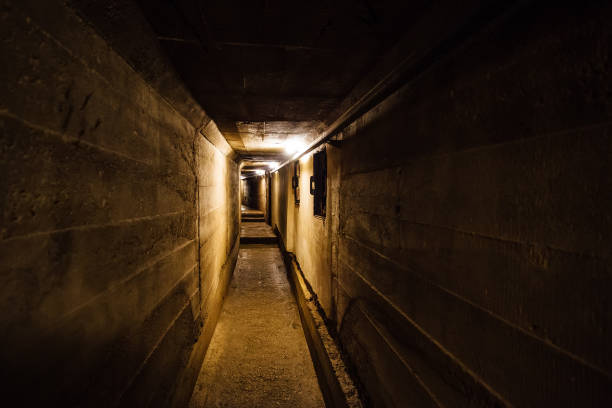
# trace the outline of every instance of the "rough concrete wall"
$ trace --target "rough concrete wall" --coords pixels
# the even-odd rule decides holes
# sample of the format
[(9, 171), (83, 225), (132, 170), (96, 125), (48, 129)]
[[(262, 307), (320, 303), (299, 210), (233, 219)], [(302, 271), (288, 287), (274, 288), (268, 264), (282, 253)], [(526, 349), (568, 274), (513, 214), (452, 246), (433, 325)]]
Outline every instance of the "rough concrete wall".
[(0, 31), (2, 63), (0, 70), (0, 191), (2, 214), (0, 244), (0, 356), (5, 401), (14, 396), (22, 407), (38, 403), (54, 406), (157, 406), (170, 404), (178, 381), (189, 389), (189, 369), (198, 365), (193, 356), (203, 348), (201, 332), (209, 329), (214, 320), (208, 318), (220, 304), (221, 282), (227, 281), (238, 231), (238, 173), (236, 165), (201, 136), (198, 128), (145, 80), (75, 13), (60, 2), (2, 2)]
[(205, 139), (199, 137), (198, 141), (199, 173), (199, 222), (200, 244), (201, 287), (202, 289), (201, 298), (204, 305), (203, 310), (209, 310), (212, 306), (209, 302), (220, 303), (218, 295), (224, 291), (219, 287), (220, 277), (218, 273), (222, 268), (236, 243), (239, 227), (238, 221), (239, 216), (238, 187), (239, 180), (237, 164), (227, 159)]
[(551, 9), (533, 7), (487, 32), (353, 124), (345, 133), (341, 189), (338, 317), (341, 337), (373, 399), (386, 406), (453, 406), (511, 404), (518, 406), (605, 406), (612, 402), (611, 270), (609, 261), (612, 195), (610, 122), (612, 115), (610, 62), (612, 9)]
[(291, 185), (293, 170), (292, 165), (285, 166), (273, 175), (272, 182), (272, 225), (277, 227), (280, 232), (287, 250), (294, 253), (306, 278), (317, 294), (319, 302), (329, 318), (334, 316), (334, 300), (333, 293), (335, 282), (335, 268), (332, 264), (332, 254), (336, 254), (331, 248), (337, 240), (337, 214), (340, 151), (331, 146), (327, 146), (327, 166), (328, 170), (327, 193), (327, 207), (328, 211), (326, 217), (313, 216), (314, 197), (310, 194), (309, 185), (313, 170), (313, 160), (312, 153), (304, 156), (300, 159), (300, 175), (299, 179), (300, 199), (299, 205), (295, 205), (294, 194)]
[[(612, 146), (611, 140), (612, 100), (610, 6), (545, 7), (537, 3), (485, 31), (367, 113), (343, 131), (339, 201), (337, 287), (334, 295), (338, 333), (373, 406), (397, 407), (412, 406), (607, 406), (612, 404), (612, 318), (610, 257)], [(320, 235), (290, 232), (318, 221), (287, 212), (286, 237), (301, 263), (308, 264), (304, 240), (320, 239)], [(302, 266), (312, 283), (334, 273), (333, 242), (330, 271)], [(290, 183), (290, 174), (279, 174), (278, 182)]]

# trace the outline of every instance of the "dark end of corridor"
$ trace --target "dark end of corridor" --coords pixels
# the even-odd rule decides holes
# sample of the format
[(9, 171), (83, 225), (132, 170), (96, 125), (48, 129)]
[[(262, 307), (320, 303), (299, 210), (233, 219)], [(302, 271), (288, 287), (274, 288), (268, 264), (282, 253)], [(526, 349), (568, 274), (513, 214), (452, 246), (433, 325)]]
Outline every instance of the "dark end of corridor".
[(612, 24), (612, 4), (607, 1), (421, 1), (361, 0), (317, 2), (206, 0), (0, 0), (0, 380), (3, 406), (114, 407), (446, 407), (612, 407)]

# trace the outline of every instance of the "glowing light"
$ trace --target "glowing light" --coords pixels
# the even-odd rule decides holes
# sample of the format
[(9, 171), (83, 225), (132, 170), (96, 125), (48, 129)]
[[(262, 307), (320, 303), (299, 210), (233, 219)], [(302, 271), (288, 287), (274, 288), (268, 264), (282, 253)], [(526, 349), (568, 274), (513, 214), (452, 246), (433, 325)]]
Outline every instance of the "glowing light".
[(273, 161), (269, 162), (266, 162), (267, 166), (271, 169), (272, 169), (278, 166), (279, 164), (279, 162)]
[(305, 144), (302, 140), (296, 139), (290, 139), (285, 142), (285, 152), (289, 154), (298, 154), (304, 149), (305, 145)]
[(255, 170), (255, 174), (259, 175), (263, 175), (265, 174), (265, 170), (260, 169), (256, 169), (258, 170)]

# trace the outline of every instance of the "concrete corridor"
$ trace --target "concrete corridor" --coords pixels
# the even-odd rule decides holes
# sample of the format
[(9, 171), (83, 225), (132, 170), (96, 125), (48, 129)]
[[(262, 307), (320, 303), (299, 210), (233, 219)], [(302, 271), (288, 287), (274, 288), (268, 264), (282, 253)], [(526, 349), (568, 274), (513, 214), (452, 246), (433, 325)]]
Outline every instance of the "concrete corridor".
[(328, 1), (247, 0), (0, 0), (0, 405), (8, 407), (115, 408), (257, 407), (394, 408), (598, 408), (612, 405), (612, 1), (492, 0), (350, 0)]

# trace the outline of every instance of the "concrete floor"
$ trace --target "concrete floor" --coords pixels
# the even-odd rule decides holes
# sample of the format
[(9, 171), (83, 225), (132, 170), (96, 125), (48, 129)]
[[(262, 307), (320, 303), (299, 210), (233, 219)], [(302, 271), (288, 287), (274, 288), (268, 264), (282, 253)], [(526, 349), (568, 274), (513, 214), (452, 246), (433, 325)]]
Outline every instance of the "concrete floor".
[(287, 280), (285, 268), (278, 247), (260, 245), (241, 248), (237, 265), (224, 306), (195, 387), (189, 406), (190, 408), (203, 407), (325, 407), (306, 343), (296, 305)]

